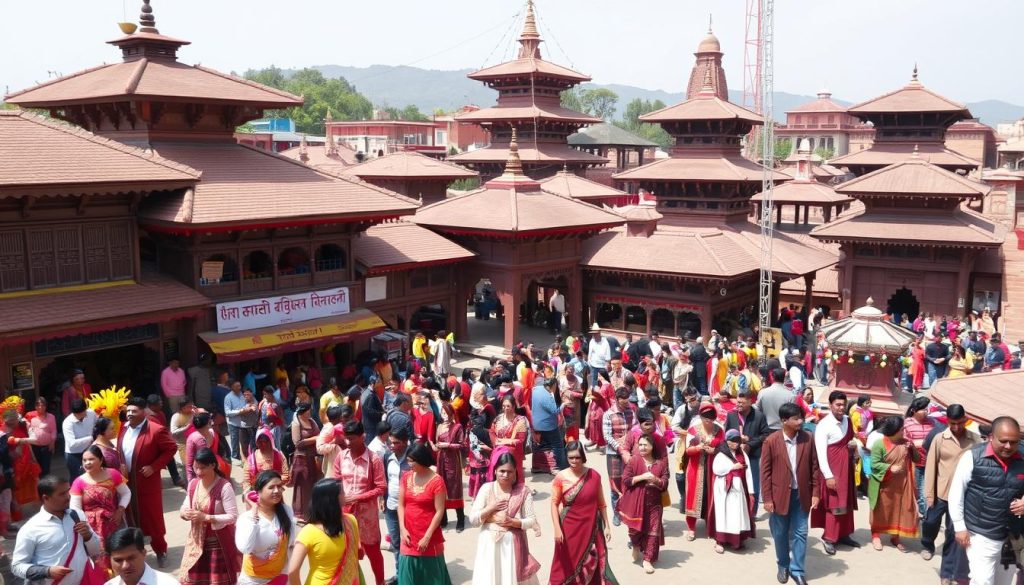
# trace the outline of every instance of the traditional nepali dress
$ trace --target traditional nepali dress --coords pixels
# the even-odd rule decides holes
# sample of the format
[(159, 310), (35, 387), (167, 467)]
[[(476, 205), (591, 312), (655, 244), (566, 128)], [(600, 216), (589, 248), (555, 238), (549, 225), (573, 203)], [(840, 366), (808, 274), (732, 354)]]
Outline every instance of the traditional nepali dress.
[(701, 447), (706, 446), (717, 447), (724, 439), (724, 432), (721, 427), (715, 425), (712, 433), (706, 433), (703, 428), (703, 423), (699, 422), (688, 429), (686, 438), (687, 448), (686, 458), (687, 466), (685, 477), (686, 482), (685, 497), (685, 512), (689, 529), (693, 530), (698, 519), (707, 518), (709, 493), (712, 488), (711, 474), (711, 455), (703, 451)]
[(183, 585), (235, 585), (241, 568), (241, 559), (236, 547), (234, 537), (237, 514), (234, 491), (229, 481), (219, 477), (207, 491), (198, 477), (189, 483), (187, 496), (182, 504), (181, 511), (198, 510), (212, 516), (212, 522), (191, 521), (179, 572), (179, 579)]
[(282, 476), (282, 481), (286, 484), (290, 482), (290, 471), (285, 455), (273, 447), (272, 437), (268, 431), (261, 429), (259, 433), (264, 433), (271, 442), (271, 454), (268, 458), (259, 449), (253, 448), (245, 460), (244, 477), (242, 481), (242, 489), (243, 493), (251, 490), (259, 473), (270, 470), (274, 471)]
[(465, 432), (463, 426), (455, 421), (450, 423), (442, 424), (437, 433), (437, 442), (450, 444), (451, 446), (438, 449), (436, 466), (437, 472), (445, 483), (447, 496), (446, 503), (446, 509), (460, 509), (464, 507), (462, 450), (466, 442)]
[(846, 433), (842, 439), (827, 445), (827, 463), (837, 484), (837, 490), (828, 489), (825, 479), (819, 468), (820, 504), (810, 512), (810, 527), (824, 529), (822, 539), (834, 543), (853, 532), (854, 528), (854, 517), (853, 512), (857, 507), (853, 474), (854, 465), (848, 444), (854, 435), (852, 424), (848, 424)]
[[(14, 484), (12, 488), (12, 496), (16, 513), (21, 506), (40, 500), (36, 489), (41, 473), (41, 468), (36, 461), (34, 454), (29, 444), (23, 443), (17, 446), (7, 445), (13, 469)], [(0, 437), (6, 443), (11, 437), (23, 439), (29, 439), (28, 425), (20, 420), (12, 432)]]
[[(755, 537), (755, 530), (752, 506), (753, 490), (753, 480), (750, 467), (743, 451), (733, 452), (735, 460), (720, 452), (715, 454), (712, 464), (712, 472), (715, 477), (709, 509), (707, 523), (708, 534), (721, 546), (730, 546), (736, 549), (742, 548), (744, 539)], [(732, 467), (738, 462), (746, 464), (743, 470), (736, 470)]]
[(565, 430), (565, 441), (578, 440), (581, 422), (581, 400), (583, 397), (580, 378), (576, 377), (574, 383), (569, 383), (564, 377), (560, 381), (561, 407)]
[(287, 585), (287, 568), (290, 552), (298, 530), (294, 522), (294, 517), (290, 507), (284, 504), (288, 519), (289, 534), (285, 534), (284, 529), (276, 515), (270, 518), (265, 518), (261, 515), (254, 516), (251, 512), (242, 514), (237, 520), (236, 527), (235, 542), (239, 552), (243, 554), (242, 567), (238, 580), (238, 585)]
[[(99, 537), (99, 543), (102, 550), (109, 535), (124, 525), (123, 521), (119, 524), (114, 524), (112, 519), (119, 506), (120, 496), (117, 489), (123, 485), (127, 491), (127, 480), (115, 469), (107, 469), (108, 479), (101, 482), (94, 482), (88, 479), (87, 473), (75, 478), (71, 485), (70, 491), (72, 498), (81, 498), (80, 508), (93, 532)], [(108, 556), (104, 553), (96, 562), (98, 567), (106, 570), (110, 569)]]
[[(536, 519), (531, 491), (523, 484), (514, 485), (508, 494), (503, 493), (496, 481), (483, 486), (474, 501), (469, 517), (471, 523), (482, 526), (477, 541), (476, 559), (473, 565), (473, 585), (537, 585), (540, 564), (529, 552), (526, 531), (536, 526)], [(501, 499), (507, 499), (507, 509), (498, 512), (484, 523), (481, 515), (483, 510)], [(522, 523), (521, 528), (503, 528), (497, 523), (505, 518), (518, 518)]]
[(493, 423), (491, 436), (494, 449), (499, 446), (497, 439), (513, 439), (514, 443), (504, 445), (511, 449), (515, 457), (517, 465), (517, 483), (522, 483), (524, 479), (524, 472), (525, 446), (528, 429), (527, 418), (517, 415), (510, 422), (503, 413), (497, 417)]
[(310, 524), (305, 525), (297, 536), (296, 541), (306, 546), (309, 568), (304, 585), (362, 585), (364, 579), (360, 568), (358, 556), (359, 546), (359, 528), (354, 517), (347, 514), (342, 514), (343, 532), (331, 538), (320, 527)]
[(301, 441), (311, 438), (316, 438), (321, 430), (310, 420), (308, 426), (302, 424), (301, 418), (295, 417), (290, 430), (296, 448), (292, 460), (291, 477), (293, 488), (292, 507), (297, 519), (305, 519), (311, 498), (311, 493), (314, 485), (322, 476), (319, 468), (316, 463), (316, 448), (315, 444), (302, 447), (298, 446)]
[[(635, 454), (625, 466), (622, 478), (622, 494), (617, 504), (617, 509), (620, 519), (628, 528), (629, 537), (635, 549), (643, 552), (644, 560), (653, 563), (658, 560), (660, 546), (664, 545), (664, 539), (662, 495), (668, 484), (668, 467), (666, 458), (655, 458), (649, 467), (643, 457)], [(649, 471), (658, 479), (654, 482), (646, 481), (633, 485), (632, 478)]]
[(555, 542), (549, 584), (554, 585), (618, 585), (617, 581), (608, 564), (608, 551), (601, 510), (606, 506), (599, 474), (592, 469), (587, 469), (581, 478), (574, 477), (570, 471), (561, 472), (553, 481), (551, 498), (559, 504), (559, 521), (563, 537), (562, 542)]
[[(912, 456), (916, 450), (913, 444), (906, 440), (896, 443), (886, 436), (874, 443), (871, 451), (872, 467), (868, 490), (871, 511), (870, 518), (871, 531), (873, 535), (888, 534), (898, 537), (919, 537), (918, 509)], [(902, 468), (897, 472), (893, 469), (894, 464)]]
[(585, 438), (591, 443), (596, 445), (600, 448), (605, 446), (606, 442), (603, 434), (602, 423), (604, 413), (610, 408), (614, 400), (614, 390), (610, 383), (604, 383), (598, 388), (592, 388), (590, 392), (590, 401), (587, 413), (587, 418), (585, 432)]
[(412, 410), (413, 426), (413, 430), (417, 441), (434, 443), (436, 437), (436, 420), (433, 411), (429, 409), (425, 411), (418, 409)]
[[(98, 443), (93, 443), (99, 447), (103, 455), (103, 459), (104, 467), (108, 469), (120, 469), (120, 459), (116, 447), (112, 446), (109, 447)], [(181, 461), (185, 461), (184, 456)]]
[(489, 465), (491, 449), (488, 444), (471, 431), (469, 434), (468, 466), (469, 470), (468, 492), (471, 499), (476, 497), (481, 486), (487, 482), (487, 476)]
[(404, 502), (404, 526), (410, 545), (403, 541), (401, 545), (397, 576), (399, 582), (420, 585), (451, 585), (451, 581), (444, 559), (444, 539), (440, 528), (434, 531), (425, 550), (420, 552), (417, 545), (424, 536), (436, 512), (434, 502), (436, 494), (445, 492), (445, 485), (440, 476), (435, 475), (422, 487), (415, 485), (415, 473), (410, 471), (403, 475), (400, 488)]

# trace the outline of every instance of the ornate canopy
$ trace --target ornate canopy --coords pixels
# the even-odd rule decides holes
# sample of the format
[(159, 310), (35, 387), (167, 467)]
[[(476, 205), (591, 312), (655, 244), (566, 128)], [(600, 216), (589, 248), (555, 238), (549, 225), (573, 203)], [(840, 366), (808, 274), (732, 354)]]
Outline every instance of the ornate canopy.
[(850, 316), (825, 325), (821, 329), (830, 347), (834, 350), (861, 352), (874, 352), (892, 354), (902, 354), (908, 346), (916, 340), (916, 333), (882, 319), (885, 313), (875, 307), (873, 299), (869, 297), (866, 305), (855, 310)]

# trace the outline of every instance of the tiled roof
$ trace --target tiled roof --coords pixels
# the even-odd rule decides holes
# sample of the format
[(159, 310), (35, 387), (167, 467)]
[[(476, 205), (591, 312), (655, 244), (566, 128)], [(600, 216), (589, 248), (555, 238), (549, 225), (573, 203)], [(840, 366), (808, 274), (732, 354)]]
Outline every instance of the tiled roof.
[(598, 123), (601, 119), (566, 108), (560, 106), (541, 104), (529, 104), (520, 106), (507, 106), (501, 105), (472, 111), (454, 116), (458, 122), (482, 122), (494, 120), (556, 120), (581, 123)]
[(46, 107), (66, 104), (97, 103), (126, 100), (132, 98), (157, 98), (173, 101), (205, 101), (236, 104), (267, 108), (285, 108), (303, 104), (302, 98), (273, 88), (197, 65), (191, 66), (168, 59), (144, 59), (103, 65), (49, 81), (28, 89), (8, 95), (4, 101), (26, 107)]
[[(828, 164), (812, 164), (810, 168), (811, 176), (829, 179), (836, 177), (844, 177), (847, 173)], [(793, 178), (797, 177), (797, 170), (795, 166), (789, 166), (778, 169), (779, 172)]]
[[(839, 269), (835, 266), (819, 270), (815, 273), (812, 288), (814, 295), (821, 295), (839, 297)], [(804, 276), (783, 282), (780, 289), (783, 293), (804, 295), (806, 288)]]
[(723, 120), (738, 119), (745, 120), (753, 124), (760, 124), (764, 121), (760, 115), (712, 95), (700, 95), (682, 103), (657, 110), (640, 116), (640, 121), (650, 123), (696, 120)]
[(521, 188), (495, 186), (493, 180), (480, 189), (420, 208), (412, 219), (417, 224), (435, 227), (441, 230), (463, 233), (484, 233), (521, 234), (525, 235), (550, 231), (569, 232), (592, 230), (623, 224), (622, 218), (590, 204), (542, 191), (532, 186)]
[(904, 87), (850, 107), (847, 111), (851, 114), (895, 113), (918, 112), (941, 112), (960, 113), (962, 118), (971, 118), (970, 113), (965, 105), (952, 101), (926, 88), (915, 79)]
[(478, 70), (467, 75), (469, 79), (484, 80), (507, 77), (539, 75), (551, 76), (578, 82), (591, 81), (590, 77), (565, 67), (537, 58), (521, 58)]
[(881, 242), (893, 244), (925, 244), (950, 247), (993, 247), (1002, 245), (1006, 234), (1005, 227), (985, 216), (967, 209), (959, 209), (951, 213), (921, 213), (912, 215), (904, 213), (874, 213), (844, 214), (832, 222), (815, 227), (811, 232), (812, 236), (823, 241), (841, 242), (846, 241)]
[(961, 404), (971, 419), (984, 424), (990, 423), (999, 416), (1011, 416), (1018, 421), (1024, 421), (1024, 402), (1022, 392), (1024, 385), (1024, 370), (1009, 370), (1001, 372), (977, 374), (954, 378), (940, 378), (929, 393), (929, 398), (942, 405)]
[(988, 186), (966, 178), (928, 162), (919, 156), (911, 155), (911, 157), (841, 184), (835, 189), (837, 193), (854, 195), (861, 194), (926, 195), (943, 195), (974, 198), (981, 197), (990, 190)]
[(812, 101), (804, 103), (790, 110), (787, 110), (786, 113), (801, 113), (818, 112), (822, 113), (835, 112), (846, 112), (847, 108), (837, 103), (830, 98), (831, 94), (819, 94), (818, 98)]
[[(674, 156), (670, 158), (660, 159), (613, 175), (614, 180), (631, 181), (645, 180), (650, 181), (761, 181), (763, 172), (761, 166), (738, 155), (732, 156), (724, 156), (720, 153), (712, 152), (705, 154), (694, 153)], [(782, 181), (789, 178), (785, 175), (774, 171), (775, 180)]]
[[(336, 145), (335, 153), (329, 157), (325, 148), (320, 146), (313, 147), (306, 146), (307, 158), (306, 165), (335, 174), (350, 166), (357, 164), (356, 152), (343, 143)], [(279, 152), (279, 154), (299, 162), (302, 146), (296, 146)]]
[[(731, 279), (758, 272), (760, 268), (760, 233), (752, 223), (747, 222), (739, 225), (729, 225), (718, 228), (693, 228), (659, 225), (649, 237), (637, 236), (629, 237), (622, 228), (604, 232), (582, 242), (582, 266), (592, 268), (665, 274), (696, 278)], [(773, 242), (773, 271), (779, 275), (796, 276), (812, 272), (836, 263), (838, 255), (830, 249), (801, 241), (787, 234), (776, 232)]]
[(180, 196), (163, 198), (159, 201), (147, 201), (139, 212), (140, 220), (148, 224), (179, 225), (183, 228), (219, 225), (229, 227), (247, 223), (274, 224), (291, 224), (335, 218), (339, 220), (405, 215), (414, 211), (418, 204), (414, 200), (371, 185), (311, 168), (289, 158), (262, 150), (233, 143), (168, 143), (154, 143), (153, 148), (162, 156), (201, 169), (203, 173), (202, 180), (195, 188)]
[(473, 252), (428, 229), (407, 221), (399, 221), (372, 226), (361, 235), (353, 240), (353, 253), (355, 260), (370, 269), (370, 273), (381, 272), (424, 263), (435, 264), (455, 262), (475, 257)]
[(97, 136), (83, 129), (24, 111), (0, 111), (0, 193), (18, 194), (19, 189), (27, 187), (58, 186), (71, 192), (88, 191), (88, 185), (144, 183), (148, 185), (165, 184), (169, 187), (190, 185), (199, 180), (201, 173), (195, 169), (118, 142)]
[[(519, 154), (522, 161), (528, 163), (577, 163), (604, 164), (608, 162), (607, 158), (581, 151), (564, 144), (544, 143), (531, 144), (525, 142), (520, 146)], [(508, 145), (491, 145), (487, 147), (461, 153), (449, 157), (447, 160), (458, 163), (504, 163), (508, 157)]]
[(996, 149), (1000, 152), (1024, 152), (1024, 140), (1018, 140), (1018, 141), (1001, 145)]
[(416, 152), (400, 151), (378, 158), (374, 158), (362, 163), (346, 168), (341, 174), (364, 178), (422, 178), (427, 179), (450, 180), (477, 177), (479, 173), (467, 169), (458, 165), (439, 160)]
[(563, 170), (548, 178), (540, 181), (542, 191), (566, 197), (571, 197), (577, 199), (583, 199), (620, 197), (628, 194), (622, 191), (585, 178), (568, 171)]
[(859, 165), (878, 166), (887, 166), (907, 159), (912, 155), (916, 145), (918, 148), (918, 156), (926, 161), (939, 166), (980, 167), (982, 163), (945, 148), (942, 144), (924, 143), (917, 145), (906, 143), (884, 143), (876, 142), (870, 148), (853, 152), (832, 159), (828, 162), (834, 166), (855, 166)]
[[(838, 193), (832, 188), (816, 181), (805, 182), (795, 181), (790, 181), (774, 187), (773, 192), (773, 203), (823, 205), (844, 203), (852, 201), (851, 197)], [(763, 200), (763, 193), (759, 193), (750, 198), (751, 202), (759, 202)]]
[(576, 133), (569, 135), (567, 141), (571, 146), (622, 146), (645, 147), (654, 147), (659, 145), (610, 123), (603, 122), (583, 128)]
[(202, 294), (165, 276), (147, 275), (139, 282), (116, 283), (86, 290), (69, 290), (53, 289), (25, 294), (7, 295), (0, 297), (0, 312), (5, 316), (0, 321), (0, 343), (14, 339), (29, 340), (66, 335), (73, 335), (139, 324), (161, 322), (184, 311), (200, 310), (210, 305), (211, 301)]

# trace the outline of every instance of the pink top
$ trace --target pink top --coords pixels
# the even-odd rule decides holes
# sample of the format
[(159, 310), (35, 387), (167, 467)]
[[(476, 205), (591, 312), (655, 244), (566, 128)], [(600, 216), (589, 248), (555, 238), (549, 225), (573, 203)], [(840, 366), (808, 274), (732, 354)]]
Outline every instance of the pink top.
[(919, 467), (924, 467), (926, 456), (921, 445), (934, 427), (934, 421), (930, 418), (926, 417), (924, 423), (920, 423), (913, 417), (906, 417), (904, 425), (904, 436), (907, 441), (915, 443), (919, 453), (921, 456), (916, 464)]
[(166, 367), (161, 374), (161, 388), (166, 396), (171, 397), (184, 396), (186, 388), (186, 378), (184, 370), (180, 367), (176, 372), (169, 367)]
[(39, 446), (52, 446), (55, 442), (57, 433), (56, 426), (56, 421), (54, 415), (50, 413), (46, 413), (44, 417), (40, 417), (36, 411), (28, 412), (25, 417), (29, 425), (29, 434), (36, 439)]

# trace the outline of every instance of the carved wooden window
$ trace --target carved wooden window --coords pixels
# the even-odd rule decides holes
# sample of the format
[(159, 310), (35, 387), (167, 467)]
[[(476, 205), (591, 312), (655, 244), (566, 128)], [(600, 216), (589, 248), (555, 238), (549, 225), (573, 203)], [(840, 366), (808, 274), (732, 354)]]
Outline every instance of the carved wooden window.
[(28, 260), (31, 277), (31, 288), (43, 288), (55, 286), (57, 282), (57, 272), (54, 252), (53, 229), (33, 229), (28, 232)]
[(109, 225), (110, 263), (110, 278), (114, 280), (131, 278), (134, 273), (134, 257), (132, 249), (132, 228), (127, 222)]
[(28, 281), (25, 260), (24, 233), (20, 230), (0, 232), (0, 292), (25, 290), (28, 286)]

